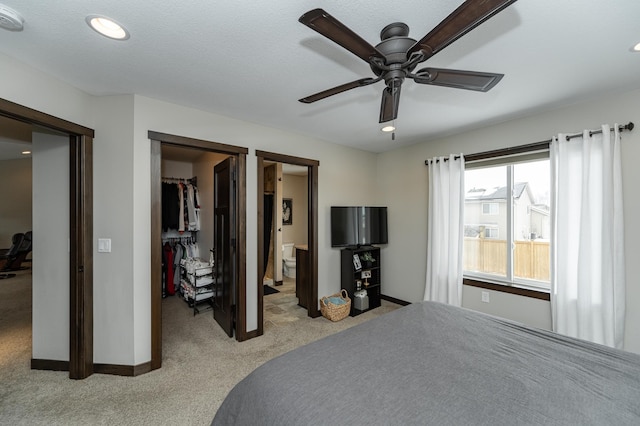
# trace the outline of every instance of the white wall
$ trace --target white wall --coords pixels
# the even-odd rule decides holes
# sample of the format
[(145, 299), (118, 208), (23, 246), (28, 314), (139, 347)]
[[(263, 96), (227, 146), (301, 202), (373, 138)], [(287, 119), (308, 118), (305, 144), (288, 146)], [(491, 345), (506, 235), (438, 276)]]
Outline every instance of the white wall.
[[(137, 336), (145, 336), (144, 329), (150, 328), (150, 308), (141, 303), (134, 316), (136, 297), (135, 286), (142, 281), (149, 282), (150, 268), (147, 261), (139, 258), (139, 250), (133, 237), (134, 231), (140, 227), (135, 224), (134, 207), (138, 198), (149, 198), (149, 190), (144, 194), (136, 194), (134, 172), (144, 168), (144, 164), (134, 167), (134, 148), (131, 142), (133, 133), (133, 96), (108, 96), (94, 99), (92, 110), (95, 117), (95, 137), (93, 147), (94, 215), (94, 285), (93, 289), (94, 309), (94, 362), (99, 363), (126, 365), (140, 364), (135, 359), (143, 359), (149, 355), (136, 356)], [(97, 253), (97, 242), (99, 238), (111, 238), (111, 253)], [(139, 262), (146, 262), (146, 273), (134, 274), (134, 266), (140, 267)]]
[(13, 235), (19, 232), (23, 233), (32, 230), (32, 160), (30, 156), (26, 158), (0, 161), (0, 248), (9, 248), (11, 245), (11, 240)]
[(0, 53), (0, 97), (16, 103), (84, 126), (91, 127), (91, 96), (59, 80), (5, 55)]
[(33, 132), (32, 160), (33, 170), (33, 233), (32, 298), (32, 331), (33, 337), (32, 354), (34, 359), (69, 361), (70, 268), (69, 241), (70, 230), (69, 201), (69, 142), (67, 137)]
[[(424, 290), (426, 253), (427, 169), (424, 159), (451, 153), (469, 154), (531, 143), (548, 139), (559, 132), (576, 132), (585, 128), (594, 129), (605, 123), (640, 123), (640, 91), (636, 90), (511, 121), (478, 130), (423, 143), (381, 154), (378, 159), (379, 202), (389, 206), (389, 247), (383, 252), (383, 293), (401, 299), (413, 302), (423, 300)], [(640, 253), (640, 195), (637, 190), (637, 184), (640, 180), (640, 169), (636, 164), (640, 154), (640, 131), (623, 132), (622, 151), (624, 198), (627, 299), (625, 346), (627, 350), (640, 353), (640, 289), (634, 267)], [(479, 291), (464, 288), (462, 305), (497, 315), (502, 314), (529, 324), (551, 326), (549, 302), (541, 304), (536, 300), (524, 297), (492, 298), (490, 303), (477, 304)], [(405, 190), (397, 191), (401, 186)]]

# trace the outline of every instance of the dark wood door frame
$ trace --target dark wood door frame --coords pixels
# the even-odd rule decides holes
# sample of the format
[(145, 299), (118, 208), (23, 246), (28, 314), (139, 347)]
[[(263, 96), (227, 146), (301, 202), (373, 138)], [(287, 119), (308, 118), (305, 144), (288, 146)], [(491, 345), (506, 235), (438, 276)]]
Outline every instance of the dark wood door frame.
[(92, 148), (94, 130), (0, 98), (0, 115), (26, 123), (54, 130), (68, 135), (70, 146), (70, 272), (70, 343), (68, 364), (50, 360), (31, 359), (31, 369), (68, 370), (70, 379), (83, 379), (91, 375), (94, 369), (93, 358), (93, 193), (92, 165), (93, 161)]
[(151, 293), (151, 369), (159, 369), (162, 364), (162, 315), (161, 310), (162, 296), (161, 287), (155, 284), (161, 282), (161, 213), (161, 145), (169, 145), (237, 156), (237, 187), (236, 208), (238, 217), (236, 233), (237, 237), (237, 284), (236, 293), (238, 302), (236, 306), (236, 340), (241, 341), (248, 339), (246, 328), (246, 156), (248, 152), (248, 148), (152, 131), (148, 131), (148, 137), (151, 141)]
[[(319, 161), (269, 152), (256, 150), (257, 162), (257, 213), (258, 241), (257, 245), (258, 251), (257, 255), (258, 271), (264, 271), (264, 161), (271, 161), (307, 167), (308, 185), (308, 241), (309, 265), (306, 265), (308, 269), (311, 289), (306, 306), (308, 306), (308, 316), (315, 318), (321, 316), (318, 307), (318, 190), (318, 173)], [(258, 328), (255, 335), (263, 335), (264, 331), (264, 300), (264, 287), (262, 277), (258, 272), (257, 282), (258, 300)]]

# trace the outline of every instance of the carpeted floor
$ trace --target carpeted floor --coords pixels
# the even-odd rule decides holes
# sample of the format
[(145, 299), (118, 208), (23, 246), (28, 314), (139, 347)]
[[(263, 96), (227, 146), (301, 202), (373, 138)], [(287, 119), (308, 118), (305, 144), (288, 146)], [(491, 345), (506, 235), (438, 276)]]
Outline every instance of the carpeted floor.
[(265, 298), (265, 332), (263, 336), (240, 343), (227, 337), (214, 320), (210, 311), (196, 316), (179, 297), (169, 297), (163, 301), (163, 365), (161, 369), (134, 378), (95, 374), (82, 381), (69, 380), (68, 373), (30, 370), (31, 346), (31, 271), (20, 271), (16, 277), (0, 281), (0, 425), (208, 425), (229, 390), (256, 367), (272, 358), (297, 347), (395, 309), (400, 306), (383, 301), (383, 306), (359, 316), (334, 323), (324, 318), (309, 319), (304, 310), (298, 307), (294, 287), (289, 283), (279, 288), (280, 293)]

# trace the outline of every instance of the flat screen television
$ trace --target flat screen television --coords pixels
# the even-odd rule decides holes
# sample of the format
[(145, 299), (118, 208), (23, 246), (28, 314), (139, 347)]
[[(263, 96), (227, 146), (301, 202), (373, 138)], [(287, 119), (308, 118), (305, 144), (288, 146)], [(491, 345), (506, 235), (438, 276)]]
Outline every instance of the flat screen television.
[(331, 247), (337, 247), (360, 246), (368, 246), (376, 244), (388, 244), (387, 217), (387, 207), (361, 206), (331, 206)]

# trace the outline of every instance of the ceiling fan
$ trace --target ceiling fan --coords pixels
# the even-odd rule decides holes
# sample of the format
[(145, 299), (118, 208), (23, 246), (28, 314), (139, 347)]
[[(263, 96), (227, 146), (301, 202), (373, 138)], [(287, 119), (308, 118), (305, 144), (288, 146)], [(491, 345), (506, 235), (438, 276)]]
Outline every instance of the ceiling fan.
[(373, 84), (383, 80), (387, 86), (383, 89), (379, 123), (397, 119), (401, 85), (407, 77), (418, 83), (486, 92), (495, 86), (502, 78), (503, 74), (436, 68), (427, 67), (413, 72), (418, 64), (425, 61), (471, 30), (512, 4), (517, 0), (467, 0), (418, 42), (408, 36), (410, 27), (400, 22), (392, 23), (383, 28), (380, 34), (381, 42), (374, 47), (332, 16), (322, 9), (314, 9), (302, 15), (299, 21), (348, 50), (368, 63), (376, 77), (364, 78), (334, 87), (300, 99), (304, 103), (311, 103), (356, 88)]

